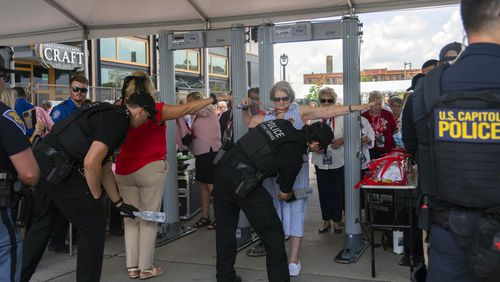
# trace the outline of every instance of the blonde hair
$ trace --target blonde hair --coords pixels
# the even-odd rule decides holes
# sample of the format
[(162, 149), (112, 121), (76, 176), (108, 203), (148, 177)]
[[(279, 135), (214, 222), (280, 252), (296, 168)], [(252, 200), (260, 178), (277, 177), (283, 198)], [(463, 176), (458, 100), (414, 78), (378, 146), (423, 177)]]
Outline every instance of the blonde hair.
[(333, 88), (327, 87), (325, 87), (320, 90), (318, 94), (318, 98), (321, 98), (322, 95), (328, 95), (332, 96), (333, 100), (334, 100), (333, 103), (334, 105), (336, 102), (338, 97), (336, 93)]
[(14, 91), (7, 87), (4, 87), (0, 92), (0, 102), (2, 102), (8, 106), (8, 107), (13, 108), (15, 107), (16, 93), (15, 95)]
[(383, 94), (379, 91), (373, 91), (369, 93), (369, 102), (373, 102), (380, 101), (383, 103), (384, 103), (384, 99)]
[(186, 97), (186, 99), (191, 100), (200, 100), (205, 98), (203, 94), (199, 92), (193, 92), (189, 93)]
[[(148, 74), (143, 71), (136, 71), (132, 73), (132, 76), (142, 77), (146, 77), (145, 84), (145, 88), (146, 92), (154, 98), (155, 89), (152, 83)], [(127, 100), (130, 95), (137, 91), (136, 79), (133, 79), (128, 82), (128, 84), (123, 86), (124, 88), (122, 91), (122, 99), (123, 99)]]

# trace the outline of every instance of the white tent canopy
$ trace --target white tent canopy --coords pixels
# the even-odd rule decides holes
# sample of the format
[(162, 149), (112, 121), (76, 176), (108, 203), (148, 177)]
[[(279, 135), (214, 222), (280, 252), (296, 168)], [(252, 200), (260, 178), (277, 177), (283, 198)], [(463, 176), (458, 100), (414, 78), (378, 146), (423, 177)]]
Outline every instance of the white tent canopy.
[(287, 21), (297, 21), (318, 18), (407, 8), (413, 8), (455, 4), (460, 1), (457, 0), (306, 0), (181, 0), (18, 0), (0, 0), (0, 45), (25, 45), (44, 42), (74, 41), (78, 40), (129, 35), (139, 35), (154, 34), (163, 29), (174, 30), (189, 30), (230, 27), (235, 24), (257, 25)]

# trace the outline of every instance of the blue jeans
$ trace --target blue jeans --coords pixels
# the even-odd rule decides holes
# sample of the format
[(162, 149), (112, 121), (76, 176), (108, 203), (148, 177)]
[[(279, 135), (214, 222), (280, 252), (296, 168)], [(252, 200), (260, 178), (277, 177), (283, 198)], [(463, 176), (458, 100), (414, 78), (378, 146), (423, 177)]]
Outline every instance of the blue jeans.
[(0, 213), (0, 282), (10, 282), (19, 281), (21, 268), (22, 256), (22, 241), (18, 229), (14, 224), (12, 220), (10, 208), (1, 208)]
[(459, 247), (456, 243), (452, 233), (439, 225), (433, 224), (429, 236), (430, 249), (429, 250), (429, 263), (426, 282), (446, 282), (450, 281), (457, 282), (479, 282), (479, 279), (473, 277), (467, 270), (467, 255), (465, 250)]

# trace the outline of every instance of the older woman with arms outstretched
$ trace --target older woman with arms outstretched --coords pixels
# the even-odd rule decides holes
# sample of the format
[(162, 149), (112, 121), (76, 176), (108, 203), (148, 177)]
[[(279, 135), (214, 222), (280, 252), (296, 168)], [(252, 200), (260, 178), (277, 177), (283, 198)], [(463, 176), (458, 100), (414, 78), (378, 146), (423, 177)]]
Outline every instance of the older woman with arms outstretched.
[[(273, 112), (265, 115), (258, 115), (252, 116), (249, 110), (243, 110), (243, 118), (248, 127), (252, 128), (265, 121), (276, 119), (286, 119), (292, 122), (295, 128), (301, 129), (307, 120), (325, 119), (336, 116), (347, 114), (351, 112), (364, 110), (369, 108), (371, 104), (361, 105), (336, 106), (332, 105), (323, 107), (300, 106), (294, 102), (295, 94), (290, 84), (285, 81), (281, 81), (274, 84), (270, 91), (270, 98), (273, 103), (275, 108)], [(307, 198), (302, 198), (289, 202), (283, 201), (279, 194), (279, 186), (276, 181), (276, 178), (269, 178), (264, 181), (264, 185), (273, 198), (278, 215), (282, 220), (285, 236), (290, 236), (290, 243), (291, 247), (289, 261), (289, 271), (291, 276), (298, 276), (301, 270), (300, 259), (300, 248), (304, 231), (304, 224), (307, 202)], [(301, 170), (297, 176), (293, 188), (295, 192), (309, 188), (309, 168), (307, 156), (304, 156), (304, 162)], [(246, 98), (241, 101), (244, 108), (248, 107), (251, 103), (250, 99)]]

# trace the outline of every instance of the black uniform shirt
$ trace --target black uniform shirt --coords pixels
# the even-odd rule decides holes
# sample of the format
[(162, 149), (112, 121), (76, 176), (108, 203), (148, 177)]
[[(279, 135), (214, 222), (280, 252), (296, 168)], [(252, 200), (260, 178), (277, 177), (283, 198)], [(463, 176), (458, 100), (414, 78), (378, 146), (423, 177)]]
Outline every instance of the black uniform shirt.
[(130, 119), (124, 114), (122, 109), (117, 108), (117, 109), (102, 111), (94, 114), (89, 117), (89, 127), (92, 132), (91, 141), (100, 141), (108, 146), (108, 154), (112, 155), (115, 149), (121, 145), (125, 139), (130, 125)]
[(277, 148), (276, 156), (278, 161), (279, 169), (279, 173), (277, 178), (277, 182), (280, 186), (281, 192), (286, 193), (291, 192), (296, 178), (301, 168), (304, 161), (303, 159), (303, 155), (305, 152), (305, 144), (293, 143), (284, 143)]
[(6, 104), (0, 102), (0, 171), (9, 171), (15, 175), (15, 169), (10, 161), (9, 156), (17, 154), (30, 147), (30, 143), (25, 136), (25, 127), (23, 122), (13, 109), (9, 108)]
[[(460, 55), (457, 61), (443, 72), (442, 81), (442, 87), (443, 91), (475, 90), (500, 88), (500, 45), (488, 43), (475, 43), (467, 47)], [(418, 142), (415, 118), (421, 117), (426, 112), (423, 96), (423, 82), (425, 78), (418, 81), (415, 91), (409, 98), (404, 108), (402, 129), (403, 139), (406, 148), (410, 153), (415, 154)], [(425, 127), (427, 123), (426, 119), (422, 123)], [(415, 107), (417, 112), (413, 112)]]

